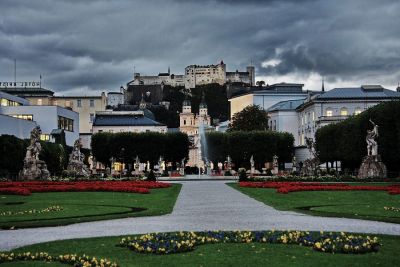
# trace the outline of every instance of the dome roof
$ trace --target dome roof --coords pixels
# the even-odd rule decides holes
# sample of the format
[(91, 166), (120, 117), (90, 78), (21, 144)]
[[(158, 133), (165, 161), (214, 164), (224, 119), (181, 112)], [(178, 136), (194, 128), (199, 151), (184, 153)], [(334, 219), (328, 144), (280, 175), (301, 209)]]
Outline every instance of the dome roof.
[(204, 109), (205, 108), (206, 109), (207, 108), (207, 104), (205, 102), (201, 102), (203, 103), (200, 103), (199, 107), (200, 109)]

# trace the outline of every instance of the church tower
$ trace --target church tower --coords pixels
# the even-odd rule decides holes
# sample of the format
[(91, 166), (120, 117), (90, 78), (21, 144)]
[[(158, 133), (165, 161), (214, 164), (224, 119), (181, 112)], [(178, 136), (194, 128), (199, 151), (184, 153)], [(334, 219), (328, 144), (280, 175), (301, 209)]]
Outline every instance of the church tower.
[(197, 132), (195, 128), (195, 114), (192, 113), (190, 100), (186, 97), (182, 104), (182, 112), (179, 114), (180, 118), (180, 131), (185, 133), (189, 135), (193, 135)]

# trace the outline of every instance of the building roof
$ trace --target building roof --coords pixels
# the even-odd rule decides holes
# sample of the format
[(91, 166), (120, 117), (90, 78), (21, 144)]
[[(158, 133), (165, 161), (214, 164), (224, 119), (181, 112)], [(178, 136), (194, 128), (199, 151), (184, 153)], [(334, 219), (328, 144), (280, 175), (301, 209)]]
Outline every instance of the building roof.
[(50, 90), (44, 88), (38, 87), (29, 87), (31, 88), (23, 87), (11, 87), (9, 88), (2, 88), (1, 90), (5, 92), (10, 94), (15, 95), (22, 97), (37, 96), (53, 96), (54, 94), (54, 92)]
[(158, 122), (151, 119), (147, 117), (142, 114), (111, 114), (113, 113), (107, 114), (103, 114), (99, 113), (101, 114), (96, 114), (93, 124), (93, 126), (166, 126), (163, 124)]
[(388, 89), (386, 89), (380, 86), (372, 86), (364, 86), (352, 88), (335, 88), (324, 93), (315, 98), (318, 100), (339, 99), (363, 99), (370, 98), (374, 99), (379, 98), (379, 99), (388, 98), (400, 98), (400, 92), (393, 91)]
[(277, 103), (266, 110), (267, 112), (280, 111), (289, 111), (294, 110), (301, 105), (302, 105), (305, 100), (306, 99), (299, 99), (297, 100), (292, 100), (282, 101)]

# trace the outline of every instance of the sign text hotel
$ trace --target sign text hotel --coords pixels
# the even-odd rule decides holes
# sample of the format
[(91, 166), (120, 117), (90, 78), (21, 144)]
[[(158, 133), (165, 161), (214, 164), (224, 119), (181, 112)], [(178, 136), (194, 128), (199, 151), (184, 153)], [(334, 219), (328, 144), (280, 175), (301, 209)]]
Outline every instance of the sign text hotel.
[(39, 88), (40, 86), (40, 82), (32, 81), (30, 82), (0, 82), (0, 88), (18, 87), (35, 87)]

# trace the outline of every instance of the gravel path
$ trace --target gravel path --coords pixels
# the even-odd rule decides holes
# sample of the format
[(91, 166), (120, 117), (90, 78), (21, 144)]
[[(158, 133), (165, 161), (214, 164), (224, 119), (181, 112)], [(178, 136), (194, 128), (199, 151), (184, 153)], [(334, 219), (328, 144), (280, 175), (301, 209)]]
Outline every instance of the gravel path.
[(0, 251), (8, 250), (26, 245), (57, 240), (91, 237), (112, 236), (153, 232), (179, 231), (226, 230), (266, 230), (270, 229), (293, 230), (340, 231), (400, 235), (400, 224), (396, 224), (352, 219), (318, 217), (284, 211), (278, 211), (237, 191), (226, 185), (224, 181), (191, 181), (189, 182), (182, 182), (183, 186), (174, 209), (171, 214), (161, 216), (130, 218), (74, 224), (66, 226), (37, 228), (14, 230), (0, 230)]

